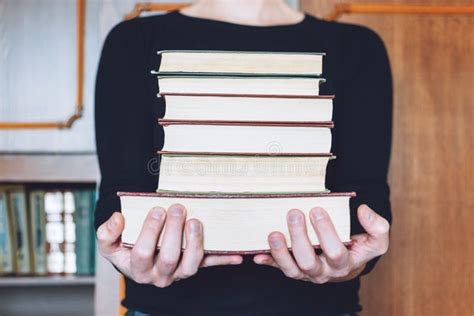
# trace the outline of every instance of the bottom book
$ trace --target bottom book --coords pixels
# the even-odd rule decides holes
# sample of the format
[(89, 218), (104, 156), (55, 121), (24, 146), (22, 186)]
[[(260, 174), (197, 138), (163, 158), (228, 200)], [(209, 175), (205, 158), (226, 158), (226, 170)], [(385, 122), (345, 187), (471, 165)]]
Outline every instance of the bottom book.
[(350, 210), (349, 201), (356, 193), (315, 193), (293, 194), (200, 194), (167, 192), (149, 193), (118, 192), (121, 202), (121, 207), (125, 220), (125, 226), (122, 236), (122, 241), (124, 245), (132, 247), (137, 239), (146, 216), (153, 207), (160, 206), (166, 209), (177, 202), (185, 206), (187, 211), (187, 219), (196, 218), (203, 224), (204, 238), (204, 249), (206, 253), (222, 253), (251, 254), (269, 252), (267, 237), (272, 231), (280, 231), (285, 235), (289, 248), (291, 243), (287, 226), (286, 215), (290, 209), (299, 209), (305, 213), (308, 234), (311, 242), (316, 248), (320, 243), (308, 217), (311, 209), (315, 207), (322, 207), (327, 211), (333, 223), (340, 240), (345, 243), (350, 243)]

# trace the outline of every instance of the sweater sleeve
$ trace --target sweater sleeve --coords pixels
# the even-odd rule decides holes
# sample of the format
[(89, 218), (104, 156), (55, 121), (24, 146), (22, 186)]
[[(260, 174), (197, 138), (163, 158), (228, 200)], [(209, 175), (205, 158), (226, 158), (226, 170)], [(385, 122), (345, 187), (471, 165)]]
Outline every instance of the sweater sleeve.
[(150, 54), (145, 46), (145, 42), (141, 34), (139, 21), (130, 21), (119, 24), (109, 33), (103, 47), (96, 79), (95, 100), (95, 114), (96, 144), (101, 176), (101, 181), (99, 189), (99, 198), (96, 206), (95, 219), (96, 229), (116, 211), (120, 211), (120, 201), (116, 194), (119, 191), (153, 191), (156, 186), (156, 177), (149, 170), (149, 166), (153, 161), (155, 154), (153, 138), (154, 126), (156, 118), (153, 113), (153, 106), (150, 101), (150, 80), (153, 80), (148, 63)]
[[(337, 156), (328, 169), (330, 182), (327, 186), (334, 191), (353, 191), (357, 192), (357, 197), (351, 201), (351, 234), (357, 234), (364, 231), (357, 219), (356, 208), (362, 204), (366, 204), (390, 222), (392, 218), (387, 177), (391, 147), (392, 119), (392, 82), (390, 66), (385, 46), (379, 36), (374, 32), (362, 27), (355, 27), (345, 42), (343, 54), (345, 59), (346, 74), (342, 80), (341, 90), (337, 91), (334, 109), (334, 119), (336, 127), (334, 131), (333, 151)], [(378, 258), (368, 263), (363, 275), (370, 272), (377, 262)]]

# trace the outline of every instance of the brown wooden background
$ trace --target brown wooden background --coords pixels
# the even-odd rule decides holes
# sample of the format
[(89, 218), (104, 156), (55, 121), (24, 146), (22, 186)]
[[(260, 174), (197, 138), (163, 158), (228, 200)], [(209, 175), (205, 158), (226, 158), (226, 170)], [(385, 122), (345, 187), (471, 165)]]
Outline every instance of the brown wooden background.
[[(339, 21), (367, 25), (379, 33), (384, 40), (390, 56), (394, 80), (394, 130), (390, 173), (391, 195), (394, 217), (390, 251), (381, 261), (374, 272), (363, 279), (362, 299), (364, 307), (363, 315), (451, 315), (455, 316), (474, 315), (474, 248), (472, 238), (474, 231), (474, 174), (473, 170), (474, 148), (474, 132), (472, 128), (474, 120), (474, 15), (445, 15), (352, 14), (341, 17)], [(301, 0), (302, 10), (317, 16), (325, 16), (337, 1)], [(396, 3), (432, 5), (473, 5), (474, 1), (449, 0), (430, 0), (420, 1), (398, 0)], [(394, 3), (380, 0), (370, 3)], [(364, 1), (354, 0), (350, 3), (367, 3)]]

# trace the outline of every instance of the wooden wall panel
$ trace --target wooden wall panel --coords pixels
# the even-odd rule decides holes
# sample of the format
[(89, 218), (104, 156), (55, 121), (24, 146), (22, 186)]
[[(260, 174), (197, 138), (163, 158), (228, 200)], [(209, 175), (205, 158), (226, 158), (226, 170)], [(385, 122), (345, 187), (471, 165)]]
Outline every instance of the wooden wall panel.
[[(474, 204), (472, 191), (474, 187), (474, 133), (471, 127), (474, 121), (474, 15), (412, 15), (356, 14), (343, 16), (339, 21), (367, 25), (381, 35), (388, 49), (394, 78), (394, 131), (389, 179), (392, 191), (391, 197), (394, 217), (392, 230), (390, 251), (381, 261), (374, 272), (364, 278), (361, 294), (364, 310), (363, 315), (448, 315), (465, 316), (474, 315), (474, 250), (471, 239), (474, 232)], [(336, 1), (320, 1), (302, 0), (302, 9), (314, 15), (323, 16), (328, 13)], [(396, 3), (444, 5), (472, 5), (473, 1), (418, 1), (398, 0)], [(388, 1), (370, 1), (374, 3), (391, 3)], [(350, 1), (355, 4), (364, 1)]]

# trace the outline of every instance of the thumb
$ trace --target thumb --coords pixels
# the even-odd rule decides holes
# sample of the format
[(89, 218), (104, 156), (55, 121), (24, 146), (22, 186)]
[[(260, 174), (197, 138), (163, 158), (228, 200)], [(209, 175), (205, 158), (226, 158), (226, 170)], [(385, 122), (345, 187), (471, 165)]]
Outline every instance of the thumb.
[(109, 219), (98, 228), (97, 233), (97, 237), (98, 247), (100, 251), (103, 256), (107, 257), (122, 249), (121, 248), (121, 235), (123, 231), (125, 222), (123, 215), (119, 212), (115, 212)]
[(351, 247), (351, 253), (357, 256), (360, 261), (366, 262), (371, 259), (382, 255), (387, 252), (389, 244), (389, 232), (390, 226), (389, 222), (366, 205), (364, 204), (359, 207), (357, 212), (359, 221), (367, 233), (358, 235), (352, 236), (353, 245)]
[(357, 212), (359, 221), (369, 236), (373, 239), (377, 239), (387, 237), (389, 232), (390, 226), (389, 222), (384, 218), (378, 214), (367, 205), (363, 204), (364, 205), (360, 205)]

